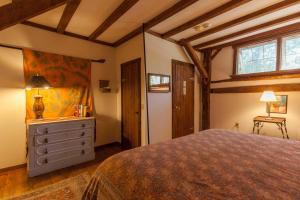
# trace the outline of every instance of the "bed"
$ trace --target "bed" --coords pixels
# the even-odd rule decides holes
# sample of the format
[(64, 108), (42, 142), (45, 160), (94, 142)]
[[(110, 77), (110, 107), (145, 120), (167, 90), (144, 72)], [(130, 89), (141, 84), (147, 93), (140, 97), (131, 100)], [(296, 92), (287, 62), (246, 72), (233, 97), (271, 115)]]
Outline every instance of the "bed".
[(232, 199), (237, 200), (259, 199), (274, 200), (278, 199), (287, 200), (300, 200), (300, 141), (294, 141), (257, 135), (236, 133), (225, 130), (207, 130), (198, 133), (161, 143), (138, 148), (120, 153), (109, 158), (99, 166), (91, 180), (84, 194), (82, 199), (119, 200), (224, 200)]

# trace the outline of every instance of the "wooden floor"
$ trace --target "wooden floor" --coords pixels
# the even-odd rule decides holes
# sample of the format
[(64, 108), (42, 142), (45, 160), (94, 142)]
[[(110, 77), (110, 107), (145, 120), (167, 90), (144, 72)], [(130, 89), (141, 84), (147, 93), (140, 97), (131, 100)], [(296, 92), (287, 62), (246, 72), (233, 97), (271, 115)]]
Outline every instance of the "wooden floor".
[(26, 167), (22, 167), (18, 169), (8, 170), (9, 171), (0, 172), (0, 199), (6, 198), (12, 196), (18, 195), (28, 191), (52, 184), (67, 178), (72, 177), (84, 172), (88, 172), (91, 175), (102, 161), (114, 154), (122, 151), (120, 145), (116, 144), (113, 144), (101, 147), (96, 150), (96, 159), (93, 161), (85, 163), (71, 167), (63, 169), (50, 173), (36, 177), (32, 178), (27, 177)]

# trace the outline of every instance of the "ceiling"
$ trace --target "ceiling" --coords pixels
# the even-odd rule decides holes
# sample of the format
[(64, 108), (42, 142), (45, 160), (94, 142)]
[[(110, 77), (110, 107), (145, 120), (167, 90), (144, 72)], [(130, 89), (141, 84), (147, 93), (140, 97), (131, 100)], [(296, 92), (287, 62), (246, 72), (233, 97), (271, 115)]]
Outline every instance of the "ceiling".
[[(220, 13), (214, 12), (213, 16), (205, 18), (205, 21), (202, 20), (200, 24), (208, 22), (210, 26), (202, 31), (205, 32), (216, 29), (220, 26), (224, 28), (191, 40), (190, 41), (192, 45), (196, 45), (223, 37), (246, 29), (252, 27), (299, 12), (300, 8), (300, 0), (228, 0), (194, 0), (188, 5), (164, 18), (152, 26), (147, 30), (159, 36), (164, 37), (167, 32), (184, 24), (187, 25), (190, 20), (204, 16), (208, 12), (212, 11), (223, 5), (233, 1), (238, 2), (245, 2), (226, 10), (228, 11)], [(103, 22), (107, 22), (107, 19), (121, 5), (127, 3), (127, 7), (118, 11), (124, 13), (113, 20), (108, 20), (110, 22), (109, 26), (102, 30), (101, 34), (97, 35), (92, 41), (97, 42), (102, 42), (109, 45), (116, 46), (138, 33), (139, 28), (168, 9), (172, 9), (181, 3), (188, 0), (102, 0), (81, 0), (62, 34), (78, 36), (89, 40), (91, 35)], [(29, 19), (30, 25), (51, 30), (55, 30), (59, 23), (68, 4), (65, 4), (44, 13)], [(295, 23), (300, 22), (300, 15), (281, 22), (277, 23), (272, 26), (268, 26), (240, 35), (202, 47), (201, 48), (217, 45), (253, 35), (280, 27)], [(165, 38), (174, 41), (179, 41), (201, 33), (201, 31), (196, 31), (192, 26), (188, 25), (185, 29), (177, 32)], [(264, 8), (265, 11), (256, 16), (249, 17), (229, 26), (225, 26), (225, 24), (247, 15), (251, 15), (251, 13), (258, 12)], [(266, 8), (285, 1), (290, 3), (272, 10)], [(0, 0), (0, 7), (12, 2), (8, 0)]]

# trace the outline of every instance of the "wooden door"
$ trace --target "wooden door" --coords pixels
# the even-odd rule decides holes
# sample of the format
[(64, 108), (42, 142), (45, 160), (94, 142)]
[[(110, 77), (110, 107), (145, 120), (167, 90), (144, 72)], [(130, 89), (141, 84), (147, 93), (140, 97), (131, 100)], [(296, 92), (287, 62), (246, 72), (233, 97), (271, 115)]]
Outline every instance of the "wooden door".
[(186, 63), (180, 61), (172, 60), (172, 137), (175, 138), (183, 136), (194, 133), (194, 67), (192, 64)]
[(141, 59), (137, 59), (121, 64), (121, 102), (122, 112), (121, 116), (122, 146), (126, 148), (132, 148), (137, 147), (141, 145), (141, 65)]

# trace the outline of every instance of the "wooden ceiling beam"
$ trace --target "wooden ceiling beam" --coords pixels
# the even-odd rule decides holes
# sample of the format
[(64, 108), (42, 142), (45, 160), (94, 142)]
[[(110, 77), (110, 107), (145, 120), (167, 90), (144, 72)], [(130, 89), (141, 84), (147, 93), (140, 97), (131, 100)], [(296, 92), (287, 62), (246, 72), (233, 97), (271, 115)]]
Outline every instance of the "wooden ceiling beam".
[[(58, 33), (59, 34), (65, 35), (68, 36), (79, 39), (85, 40), (96, 43), (112, 47), (114, 45), (112, 44), (104, 41), (96, 40), (92, 40), (94, 41), (88, 40), (88, 37), (84, 36), (69, 32), (65, 31), (64, 33)], [(52, 32), (57, 33), (57, 28), (50, 27), (43, 25), (39, 24), (29, 21), (23, 21), (22, 24), (36, 28), (37, 28), (48, 31)]]
[(222, 37), (218, 38), (193, 46), (193, 47), (198, 49), (227, 40), (232, 38), (241, 36), (242, 35), (251, 33), (259, 30), (273, 26), (286, 22), (291, 21), (295, 19), (300, 18), (300, 13), (296, 13), (277, 19), (252, 27), (236, 32)]
[(104, 21), (89, 37), (90, 40), (94, 40), (95, 39), (104, 32), (114, 23), (131, 8), (140, 0), (124, 0), (112, 13), (109, 17), (104, 20)]
[(257, 34), (243, 38), (236, 40), (232, 41), (222, 44), (210, 47), (203, 49), (200, 50), (203, 51), (207, 49), (217, 49), (226, 47), (231, 46), (238, 45), (254, 41), (262, 40), (274, 37), (276, 37), (291, 34), (300, 32), (300, 22), (285, 26), (280, 28), (267, 31)]
[(164, 11), (155, 17), (150, 20), (144, 25), (145, 31), (147, 31), (149, 30), (156, 25), (162, 22), (170, 17), (174, 15), (191, 5), (195, 3), (200, 0), (182, 0), (180, 1)]
[(57, 32), (60, 33), (64, 33), (70, 21), (78, 7), (81, 2), (81, 0), (68, 0), (65, 8), (61, 18), (57, 27)]
[[(200, 0), (182, 0), (180, 1), (164, 11), (147, 22), (144, 25), (144, 31), (148, 31), (153, 27), (158, 24), (169, 18), (175, 14), (181, 11), (187, 7)], [(130, 39), (143, 32), (143, 27), (141, 26), (140, 26), (114, 43), (114, 46), (118, 46), (122, 44)]]
[(30, 18), (34, 17), (52, 9), (53, 9), (66, 3), (66, 0), (45, 0), (41, 1), (33, 0), (24, 0), (20, 1), (14, 1), (11, 3), (0, 7), (0, 31), (4, 29), (22, 22)]
[(229, 28), (246, 22), (257, 18), (274, 12), (287, 7), (300, 3), (300, 0), (286, 0), (281, 2), (280, 2), (262, 9), (251, 13), (241, 17), (225, 23), (215, 27), (203, 32), (197, 34), (187, 38), (183, 39), (184, 41), (188, 42), (193, 41), (198, 39), (209, 35)]
[(231, 0), (231, 1), (220, 6), (189, 21), (164, 33), (162, 35), (163, 38), (168, 38), (174, 35), (184, 31), (187, 29), (191, 28), (208, 20), (222, 14), (231, 10), (248, 2), (252, 0)]
[(199, 57), (198, 56), (194, 48), (188, 43), (182, 43), (182, 44), (190, 58), (191, 58), (193, 62), (196, 66), (199, 72), (204, 78), (208, 79), (208, 74), (206, 70), (202, 64)]

